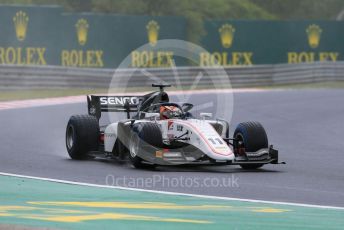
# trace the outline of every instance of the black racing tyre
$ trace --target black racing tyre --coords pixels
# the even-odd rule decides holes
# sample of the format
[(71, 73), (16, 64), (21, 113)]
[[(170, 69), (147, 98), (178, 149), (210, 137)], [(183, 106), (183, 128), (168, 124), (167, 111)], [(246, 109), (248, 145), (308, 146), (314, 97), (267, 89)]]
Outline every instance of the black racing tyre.
[(129, 145), (129, 158), (132, 164), (135, 168), (147, 168), (155, 167), (155, 165), (153, 164), (146, 164), (142, 158), (138, 156), (140, 151), (143, 151), (142, 146), (143, 144), (147, 145), (147, 144), (158, 148), (163, 146), (162, 136), (161, 131), (159, 127), (156, 123), (144, 122), (146, 123), (138, 123), (134, 125), (132, 131), (130, 140)]
[[(267, 135), (264, 128), (263, 127), (259, 122), (243, 122), (245, 123), (240, 123), (236, 128), (233, 137), (238, 140), (242, 141), (245, 148), (245, 151), (250, 152), (254, 152), (259, 150), (260, 149), (264, 148), (268, 148), (268, 140)], [(255, 169), (259, 168), (263, 166), (263, 164), (242, 164), (244, 165), (239, 165), (244, 169)]]
[(98, 121), (96, 117), (88, 115), (73, 115), (69, 120), (66, 130), (66, 147), (70, 157), (73, 159), (84, 159), (88, 157), (87, 153), (91, 151), (97, 151), (99, 144), (99, 138), (100, 134)]

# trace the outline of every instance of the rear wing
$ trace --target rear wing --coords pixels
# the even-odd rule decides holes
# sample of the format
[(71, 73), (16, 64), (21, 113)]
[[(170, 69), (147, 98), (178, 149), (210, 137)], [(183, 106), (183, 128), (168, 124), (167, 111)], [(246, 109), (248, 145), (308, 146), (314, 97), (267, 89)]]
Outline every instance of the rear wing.
[(127, 117), (129, 120), (130, 116), (130, 112), (137, 112), (138, 110), (138, 106), (143, 97), (137, 96), (103, 96), (87, 95), (87, 96), (88, 111), (89, 115), (95, 116), (99, 121), (102, 112), (123, 112), (127, 113)]

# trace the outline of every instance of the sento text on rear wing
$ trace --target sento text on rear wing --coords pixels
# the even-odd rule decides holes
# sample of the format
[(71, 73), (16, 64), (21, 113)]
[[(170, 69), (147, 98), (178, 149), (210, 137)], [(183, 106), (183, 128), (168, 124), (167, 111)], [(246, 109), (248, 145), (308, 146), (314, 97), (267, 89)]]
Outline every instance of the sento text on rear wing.
[(137, 112), (138, 110), (138, 106), (142, 97), (138, 96), (103, 96), (87, 95), (88, 111), (89, 115), (95, 116), (99, 120), (102, 112), (123, 112), (127, 113), (128, 120), (130, 117), (130, 112)]

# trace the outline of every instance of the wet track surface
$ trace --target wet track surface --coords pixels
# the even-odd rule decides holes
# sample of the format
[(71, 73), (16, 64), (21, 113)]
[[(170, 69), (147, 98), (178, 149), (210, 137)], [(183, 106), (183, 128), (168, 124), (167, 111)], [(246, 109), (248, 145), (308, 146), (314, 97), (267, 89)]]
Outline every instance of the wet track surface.
[[(286, 161), (287, 165), (266, 165), (263, 169), (248, 171), (243, 170), (236, 166), (178, 167), (158, 167), (155, 171), (143, 170), (137, 170), (126, 164), (122, 164), (115, 161), (94, 160), (86, 161), (76, 161), (70, 160), (65, 148), (64, 137), (66, 124), (72, 114), (87, 113), (86, 104), (72, 104), (0, 111), (1, 126), (0, 131), (1, 144), (0, 149), (0, 171), (10, 173), (100, 184), (112, 183), (148, 189), (200, 194), (255, 199), (339, 206), (344, 206), (344, 107), (343, 102), (344, 90), (290, 90), (234, 94), (234, 110), (230, 133), (233, 133), (235, 126), (238, 122), (256, 120), (263, 124), (268, 134), (269, 142), (280, 150), (280, 161)], [(212, 100), (213, 95), (202, 95), (191, 99), (197, 104)], [(140, 183), (145, 180), (153, 179), (156, 183)], [(220, 182), (217, 186), (211, 186), (211, 180), (216, 184)], [(224, 179), (227, 184), (221, 184)], [(228, 183), (229, 178), (233, 183)]]

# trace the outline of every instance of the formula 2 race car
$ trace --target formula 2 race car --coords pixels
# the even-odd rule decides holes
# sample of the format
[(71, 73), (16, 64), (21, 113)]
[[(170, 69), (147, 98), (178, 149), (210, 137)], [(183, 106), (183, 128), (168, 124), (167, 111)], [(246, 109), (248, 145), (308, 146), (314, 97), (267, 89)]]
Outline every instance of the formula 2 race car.
[[(193, 105), (189, 103), (174, 103), (169, 101), (169, 96), (163, 89), (171, 85), (164, 84), (152, 84), (153, 88), (158, 86), (161, 90), (141, 96), (99, 96), (87, 95), (88, 109), (88, 115), (75, 115), (70, 118), (66, 130), (66, 147), (71, 159), (83, 159), (91, 157), (114, 158), (124, 160), (129, 159), (133, 166), (137, 168), (152, 167), (159, 165), (197, 164), (238, 165), (245, 169), (254, 169), (259, 168), (266, 164), (278, 164), (278, 151), (274, 149), (272, 145), (268, 146), (268, 138), (262, 125), (257, 122), (247, 122), (241, 123), (236, 127), (233, 137), (229, 138), (229, 125), (227, 121), (220, 119), (211, 119), (212, 113), (200, 113), (201, 119), (195, 119), (191, 112)], [(103, 112), (124, 112), (128, 115), (126, 119), (100, 127), (99, 121)]]

